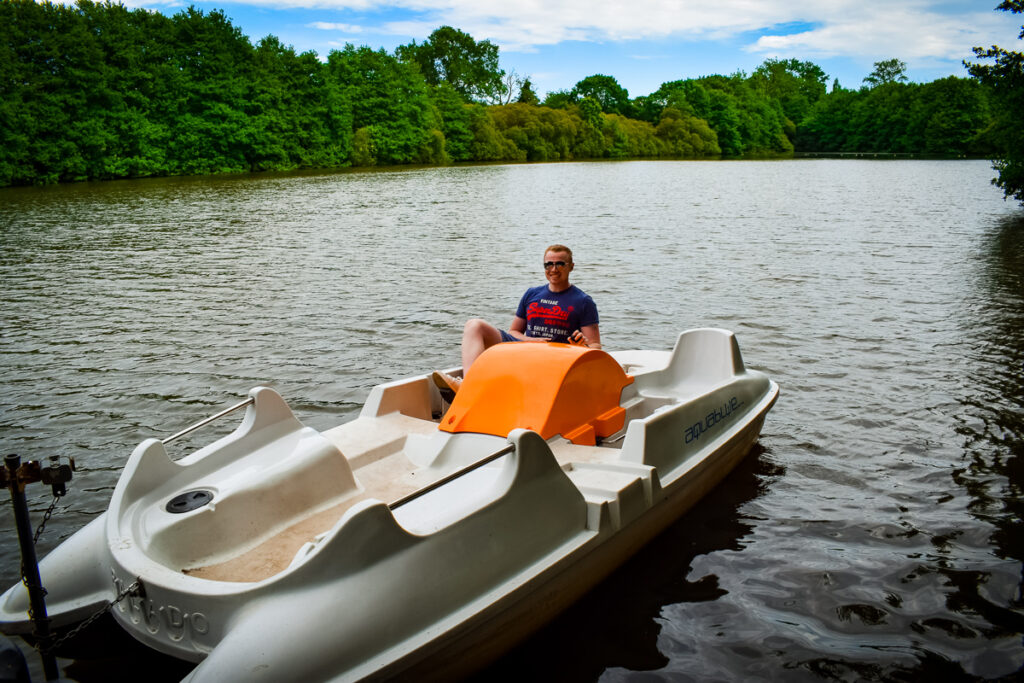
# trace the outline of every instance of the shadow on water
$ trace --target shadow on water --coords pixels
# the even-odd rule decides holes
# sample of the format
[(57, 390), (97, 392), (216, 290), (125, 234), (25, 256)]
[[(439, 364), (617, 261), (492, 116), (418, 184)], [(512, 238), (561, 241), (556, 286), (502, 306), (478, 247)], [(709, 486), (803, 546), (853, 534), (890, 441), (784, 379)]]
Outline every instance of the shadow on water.
[[(897, 645), (917, 662), (911, 664), (877, 663), (838, 658), (813, 658), (793, 661), (788, 667), (809, 673), (812, 679), (834, 681), (1024, 681), (1024, 668), (1004, 674), (972, 675), (962, 662), (935, 650), (936, 639), (962, 643), (963, 651), (984, 660), (987, 651), (989, 671), (1005, 669), (1005, 654), (1024, 642), (1024, 450), (1024, 224), (1024, 215), (1002, 218), (985, 246), (978, 301), (971, 306), (975, 316), (970, 337), (964, 343), (968, 372), (962, 379), (963, 390), (955, 416), (956, 432), (963, 438), (963, 458), (951, 471), (952, 482), (966, 493), (968, 513), (978, 522), (974, 529), (962, 527), (930, 538), (935, 552), (921, 558), (919, 567), (902, 579), (907, 585), (931, 574), (945, 597), (946, 613), (906, 620), (903, 627), (910, 632), (912, 645)], [(879, 616), (878, 625), (899, 619), (896, 612)], [(877, 646), (880, 654), (890, 648)], [(867, 624), (871, 619), (858, 615)]]
[[(976, 345), (976, 359), (983, 370), (977, 377), (972, 393), (963, 399), (967, 419), (957, 430), (965, 439), (966, 467), (956, 470), (953, 479), (971, 495), (971, 512), (997, 527), (991, 538), (1001, 557), (1024, 561), (1024, 415), (1024, 271), (1024, 216), (1018, 215), (1002, 219), (987, 246), (987, 266), (984, 283), (988, 297), (983, 313), (991, 322), (983, 327), (987, 334)], [(1024, 607), (1019, 591), (1017, 607)]]
[(971, 611), (981, 614), (992, 624), (995, 631), (1024, 634), (1024, 371), (1024, 216), (1016, 215), (1001, 220), (986, 246), (987, 268), (983, 278), (988, 299), (982, 312), (990, 322), (982, 327), (987, 334), (977, 342), (974, 353), (981, 369), (970, 394), (963, 399), (966, 418), (956, 431), (964, 438), (965, 466), (954, 471), (953, 480), (970, 495), (970, 514), (994, 527), (990, 540), (997, 556), (1021, 562), (1021, 579), (1014, 599), (1006, 606), (995, 604), (978, 592), (988, 577), (961, 576), (965, 572), (950, 572), (948, 579), (957, 589), (949, 606), (957, 611)]
[(196, 665), (151, 650), (140, 644), (113, 622), (113, 618), (108, 615), (100, 621), (96, 633), (96, 639), (102, 639), (103, 643), (97, 643), (93, 652), (89, 657), (68, 662), (63, 668), (64, 675), (77, 683), (132, 683), (143, 679), (151, 683), (176, 683), (189, 674)]
[(472, 679), (473, 683), (532, 680), (595, 681), (610, 667), (639, 672), (662, 668), (668, 660), (658, 649), (661, 610), (664, 606), (684, 602), (710, 602), (724, 594), (713, 574), (692, 582), (686, 579), (695, 557), (716, 551), (740, 549), (751, 528), (739, 510), (743, 505), (759, 496), (783, 471), (769, 459), (759, 443), (734, 471), (689, 511), (576, 604)]

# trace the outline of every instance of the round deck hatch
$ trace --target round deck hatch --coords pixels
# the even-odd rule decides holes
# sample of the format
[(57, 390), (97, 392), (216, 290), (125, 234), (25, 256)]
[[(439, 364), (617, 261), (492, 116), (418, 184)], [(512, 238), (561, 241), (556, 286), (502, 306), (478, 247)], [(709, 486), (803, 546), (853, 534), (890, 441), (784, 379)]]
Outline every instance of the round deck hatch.
[(167, 504), (165, 508), (167, 512), (176, 514), (188, 512), (197, 509), (206, 505), (213, 500), (214, 496), (213, 492), (201, 489), (186, 492), (178, 495), (171, 499)]

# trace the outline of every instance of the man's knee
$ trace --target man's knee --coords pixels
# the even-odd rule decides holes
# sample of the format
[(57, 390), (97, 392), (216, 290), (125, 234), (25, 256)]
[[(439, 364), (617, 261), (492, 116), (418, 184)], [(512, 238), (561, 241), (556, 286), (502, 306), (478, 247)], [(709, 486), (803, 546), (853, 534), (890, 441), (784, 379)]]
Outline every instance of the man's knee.
[(464, 329), (464, 335), (478, 337), (482, 338), (488, 335), (490, 331), (495, 329), (491, 324), (484, 320), (479, 318), (468, 319), (465, 324)]
[(501, 341), (501, 333), (499, 329), (482, 319), (475, 318), (467, 321), (464, 327), (463, 340), (464, 343), (469, 340), (474, 341), (479, 341), (486, 347), (493, 345)]

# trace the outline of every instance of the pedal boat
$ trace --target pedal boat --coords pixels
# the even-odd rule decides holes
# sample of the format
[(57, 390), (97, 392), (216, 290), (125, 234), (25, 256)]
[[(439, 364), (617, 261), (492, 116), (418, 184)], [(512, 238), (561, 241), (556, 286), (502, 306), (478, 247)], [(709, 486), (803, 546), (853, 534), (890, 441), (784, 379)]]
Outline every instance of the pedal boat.
[[(147, 439), (132, 452), (105, 512), (56, 548), (39, 564), (52, 628), (66, 630), (106, 606), (135, 581), (140, 589), (110, 607), (115, 623), (152, 649), (198, 664), (184, 681), (323, 681), (401, 678), (451, 679), (482, 667), (555, 616), (691, 507), (735, 466), (754, 444), (779, 386), (760, 372), (745, 368), (735, 336), (724, 329), (698, 329), (681, 333), (673, 350), (602, 351), (554, 343), (508, 343), (492, 347), (477, 360), (450, 407), (425, 375), (375, 386), (357, 418), (321, 433), (300, 423), (280, 396), (268, 387), (251, 390), (240, 426), (224, 437), (174, 462), (159, 439)], [(8, 634), (30, 634), (27, 591), (18, 583), (0, 598), (0, 630)]]

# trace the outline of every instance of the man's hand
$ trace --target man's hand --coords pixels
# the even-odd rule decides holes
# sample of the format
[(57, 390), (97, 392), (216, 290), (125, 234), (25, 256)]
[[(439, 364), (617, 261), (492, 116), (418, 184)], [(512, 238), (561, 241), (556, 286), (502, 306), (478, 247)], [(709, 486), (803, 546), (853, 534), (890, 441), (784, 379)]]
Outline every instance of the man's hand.
[(569, 343), (573, 345), (580, 346), (589, 346), (586, 339), (579, 329), (569, 335)]

